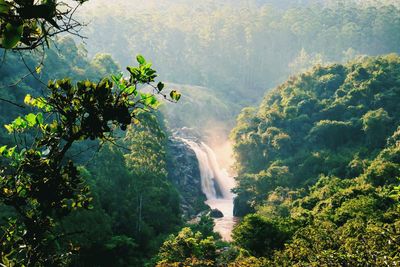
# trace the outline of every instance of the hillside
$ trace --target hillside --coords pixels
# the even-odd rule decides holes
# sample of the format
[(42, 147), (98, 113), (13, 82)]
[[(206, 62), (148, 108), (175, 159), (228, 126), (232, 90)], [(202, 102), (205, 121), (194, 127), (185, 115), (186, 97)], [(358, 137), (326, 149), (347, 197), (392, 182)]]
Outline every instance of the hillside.
[[(393, 263), (399, 259), (399, 232), (400, 221), (398, 200), (399, 196), (400, 160), (399, 120), (400, 116), (400, 58), (393, 54), (381, 57), (368, 57), (343, 65), (336, 64), (325, 67), (315, 67), (307, 72), (292, 78), (267, 94), (259, 108), (244, 108), (232, 133), (235, 146), (238, 172), (236, 194), (236, 214), (241, 215), (252, 213), (234, 230), (234, 237), (238, 245), (249, 250), (251, 255), (271, 257), (271, 263), (281, 266), (297, 264), (304, 265), (357, 266), (361, 263), (381, 266), (386, 260)], [(256, 236), (257, 231), (265, 232), (270, 234)]]

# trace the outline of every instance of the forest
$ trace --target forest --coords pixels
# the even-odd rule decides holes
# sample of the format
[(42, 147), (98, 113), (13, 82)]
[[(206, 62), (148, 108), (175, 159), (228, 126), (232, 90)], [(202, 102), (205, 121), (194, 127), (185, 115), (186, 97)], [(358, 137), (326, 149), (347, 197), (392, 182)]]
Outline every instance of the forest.
[(400, 3), (396, 0), (224, 0), (220, 1), (168, 0), (0, 0), (0, 125), (0, 244), (0, 266), (13, 267), (69, 266), (86, 267), (132, 266), (160, 267), (369, 266), (398, 266), (400, 261)]

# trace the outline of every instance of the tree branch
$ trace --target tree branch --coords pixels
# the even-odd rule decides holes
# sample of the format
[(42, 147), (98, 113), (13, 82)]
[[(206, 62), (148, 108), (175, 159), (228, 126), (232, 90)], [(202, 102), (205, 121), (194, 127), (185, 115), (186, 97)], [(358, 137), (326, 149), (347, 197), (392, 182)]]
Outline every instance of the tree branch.
[(21, 108), (25, 108), (25, 106), (18, 104), (10, 100), (5, 99), (0, 97), (0, 101), (2, 101), (15, 106)]

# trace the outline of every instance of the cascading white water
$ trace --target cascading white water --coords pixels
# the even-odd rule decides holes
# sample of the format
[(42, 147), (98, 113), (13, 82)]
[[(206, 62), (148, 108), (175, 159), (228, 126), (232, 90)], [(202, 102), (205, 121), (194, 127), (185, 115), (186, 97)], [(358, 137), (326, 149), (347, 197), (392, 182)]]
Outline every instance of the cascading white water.
[(213, 209), (218, 209), (224, 214), (223, 218), (214, 219), (215, 223), (215, 231), (219, 232), (224, 240), (231, 241), (231, 232), (236, 221), (233, 215), (233, 198), (234, 196), (231, 190), (234, 186), (234, 180), (232, 176), (230, 176), (227, 170), (220, 167), (215, 152), (203, 142), (198, 143), (187, 139), (181, 138), (181, 140), (189, 146), (195, 153), (199, 163), (202, 191), (206, 195), (207, 199), (206, 203)]
[(208, 160), (210, 164), (214, 174), (214, 177), (221, 191), (224, 200), (225, 199), (233, 199), (233, 195), (231, 191), (231, 190), (234, 186), (234, 179), (228, 173), (226, 169), (222, 169), (219, 165), (215, 154), (213, 150), (208, 146), (204, 143), (202, 142), (201, 144), (203, 148), (206, 152)]
[(213, 199), (217, 198), (217, 192), (215, 182), (215, 170), (211, 162), (210, 162), (208, 154), (201, 148), (199, 144), (190, 140), (185, 139), (181, 139), (194, 151), (199, 162), (199, 166), (201, 177), (201, 184), (203, 193), (206, 195), (207, 199)]

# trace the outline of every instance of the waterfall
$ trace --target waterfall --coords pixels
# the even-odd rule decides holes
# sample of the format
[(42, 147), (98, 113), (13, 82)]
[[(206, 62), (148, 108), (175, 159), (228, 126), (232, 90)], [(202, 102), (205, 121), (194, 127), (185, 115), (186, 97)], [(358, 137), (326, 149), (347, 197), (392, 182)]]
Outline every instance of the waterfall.
[(215, 154), (213, 150), (208, 146), (204, 143), (201, 143), (201, 144), (203, 148), (206, 152), (209, 161), (214, 174), (214, 178), (219, 188), (224, 199), (233, 199), (233, 195), (231, 191), (231, 190), (234, 186), (234, 179), (229, 175), (227, 170), (220, 167)]
[(233, 187), (232, 180), (233, 180), (225, 169), (221, 169), (218, 162), (215, 154), (213, 150), (203, 142), (199, 144), (193, 141), (181, 138), (195, 153), (198, 160), (201, 178), (201, 184), (203, 193), (205, 194), (208, 200), (219, 199), (231, 199), (234, 197), (230, 191)]
[(197, 158), (199, 165), (202, 191), (206, 195), (207, 199), (206, 204), (210, 206), (213, 209), (217, 209), (223, 213), (224, 217), (214, 219), (215, 224), (214, 231), (220, 233), (224, 241), (232, 241), (231, 234), (232, 230), (238, 219), (233, 216), (233, 198), (234, 196), (231, 190), (234, 186), (234, 181), (233, 177), (229, 175), (226, 169), (221, 168), (217, 160), (217, 156), (213, 149), (212, 149), (203, 142), (196, 142), (192, 140), (178, 137), (180, 139), (189, 147), (193, 150)]

